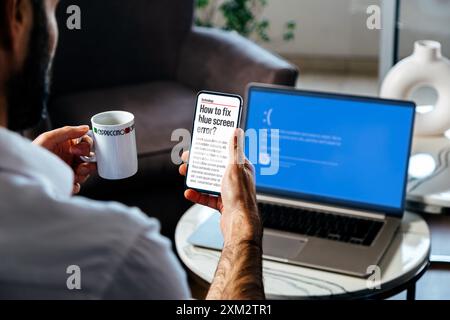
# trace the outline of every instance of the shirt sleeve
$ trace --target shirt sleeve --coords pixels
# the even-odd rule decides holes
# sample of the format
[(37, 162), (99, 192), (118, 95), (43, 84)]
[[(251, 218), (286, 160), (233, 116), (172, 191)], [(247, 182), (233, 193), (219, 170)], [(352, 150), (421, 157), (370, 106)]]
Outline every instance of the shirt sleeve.
[(148, 300), (152, 299), (165, 300), (185, 300), (191, 298), (186, 275), (178, 260), (172, 250), (170, 241), (162, 236), (152, 228), (148, 228), (138, 235), (134, 244), (113, 276), (111, 282), (104, 292), (103, 299), (119, 299)]

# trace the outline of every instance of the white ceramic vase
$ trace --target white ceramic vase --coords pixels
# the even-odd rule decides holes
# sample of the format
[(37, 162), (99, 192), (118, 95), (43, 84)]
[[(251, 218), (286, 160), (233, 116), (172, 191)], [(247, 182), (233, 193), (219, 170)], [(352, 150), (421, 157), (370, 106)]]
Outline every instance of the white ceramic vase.
[(434, 110), (427, 113), (417, 113), (416, 118), (415, 135), (443, 135), (450, 127), (450, 61), (442, 56), (440, 42), (424, 40), (415, 42), (415, 49), (412, 55), (402, 60), (390, 70), (383, 82), (380, 93), (380, 97), (395, 99), (408, 99), (415, 90), (421, 87), (430, 87), (436, 89), (438, 96)]

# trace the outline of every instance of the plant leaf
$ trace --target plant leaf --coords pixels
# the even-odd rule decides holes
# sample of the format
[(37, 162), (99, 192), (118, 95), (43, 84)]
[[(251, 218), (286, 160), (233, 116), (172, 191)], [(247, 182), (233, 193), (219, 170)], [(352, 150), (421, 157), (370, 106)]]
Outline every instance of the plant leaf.
[(207, 7), (209, 4), (209, 0), (196, 0), (195, 6), (197, 7), (195, 8), (201, 8), (199, 9)]

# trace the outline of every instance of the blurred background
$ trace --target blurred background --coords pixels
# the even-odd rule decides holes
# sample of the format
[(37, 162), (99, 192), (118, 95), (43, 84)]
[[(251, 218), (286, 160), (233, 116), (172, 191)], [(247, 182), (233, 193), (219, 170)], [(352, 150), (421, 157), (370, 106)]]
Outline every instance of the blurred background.
[[(298, 86), (302, 88), (342, 92), (347, 93), (377, 95), (380, 82), (391, 66), (400, 59), (410, 55), (413, 51), (415, 41), (426, 39), (440, 41), (445, 56), (450, 57), (450, 0), (394, 0), (390, 1), (374, 0), (243, 0), (197, 0), (196, 24), (232, 29), (252, 39), (264, 47), (283, 56), (300, 68)], [(368, 29), (365, 24), (369, 16), (366, 9), (373, 5), (379, 6), (382, 20), (381, 29)], [(436, 94), (425, 87), (413, 94), (412, 98), (423, 104), (431, 104)]]

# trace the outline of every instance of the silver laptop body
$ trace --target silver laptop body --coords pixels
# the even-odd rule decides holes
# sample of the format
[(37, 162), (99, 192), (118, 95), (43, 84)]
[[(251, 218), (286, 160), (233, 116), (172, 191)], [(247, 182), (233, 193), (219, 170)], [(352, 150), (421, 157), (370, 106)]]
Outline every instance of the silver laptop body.
[[(403, 212), (403, 203), (400, 210), (396, 215), (386, 214), (379, 210), (373, 211), (352, 206), (351, 208), (340, 205), (306, 201), (302, 196), (291, 195), (287, 197), (258, 190), (257, 199), (260, 204), (270, 204), (287, 208), (298, 208), (328, 214), (377, 222), (380, 228), (370, 245), (361, 245), (361, 239), (355, 239), (345, 242), (292, 232), (269, 228), (264, 228), (263, 247), (264, 257), (268, 259), (347, 274), (362, 277), (366, 277), (373, 272), (373, 267), (379, 264), (381, 259), (392, 241), (401, 223)], [(386, 100), (372, 98), (349, 96), (316, 92), (309, 92), (286, 87), (255, 84), (250, 84), (247, 91), (247, 104), (251, 103), (249, 97), (253, 90), (272, 90), (276, 92), (289, 92), (314, 95), (342, 99), (347, 99), (365, 100), (394, 105), (402, 104), (402, 107), (409, 108), (414, 113), (415, 105), (411, 102)], [(412, 115), (407, 126), (411, 127), (410, 132), (404, 135), (404, 142), (408, 147), (408, 159), (411, 148), (414, 115)], [(404, 173), (403, 195), (402, 204), (404, 201), (407, 179), (408, 161), (406, 158), (406, 169)]]
[(263, 240), (263, 252), (266, 259), (311, 267), (363, 277), (369, 275), (373, 270), (370, 266), (378, 265), (383, 255), (389, 246), (401, 222), (400, 218), (391, 217), (374, 213), (305, 202), (293, 199), (284, 199), (277, 196), (258, 194), (257, 198), (260, 203), (267, 203), (296, 208), (304, 208), (326, 213), (378, 221), (384, 223), (370, 246), (355, 244), (278, 230), (265, 228)]

